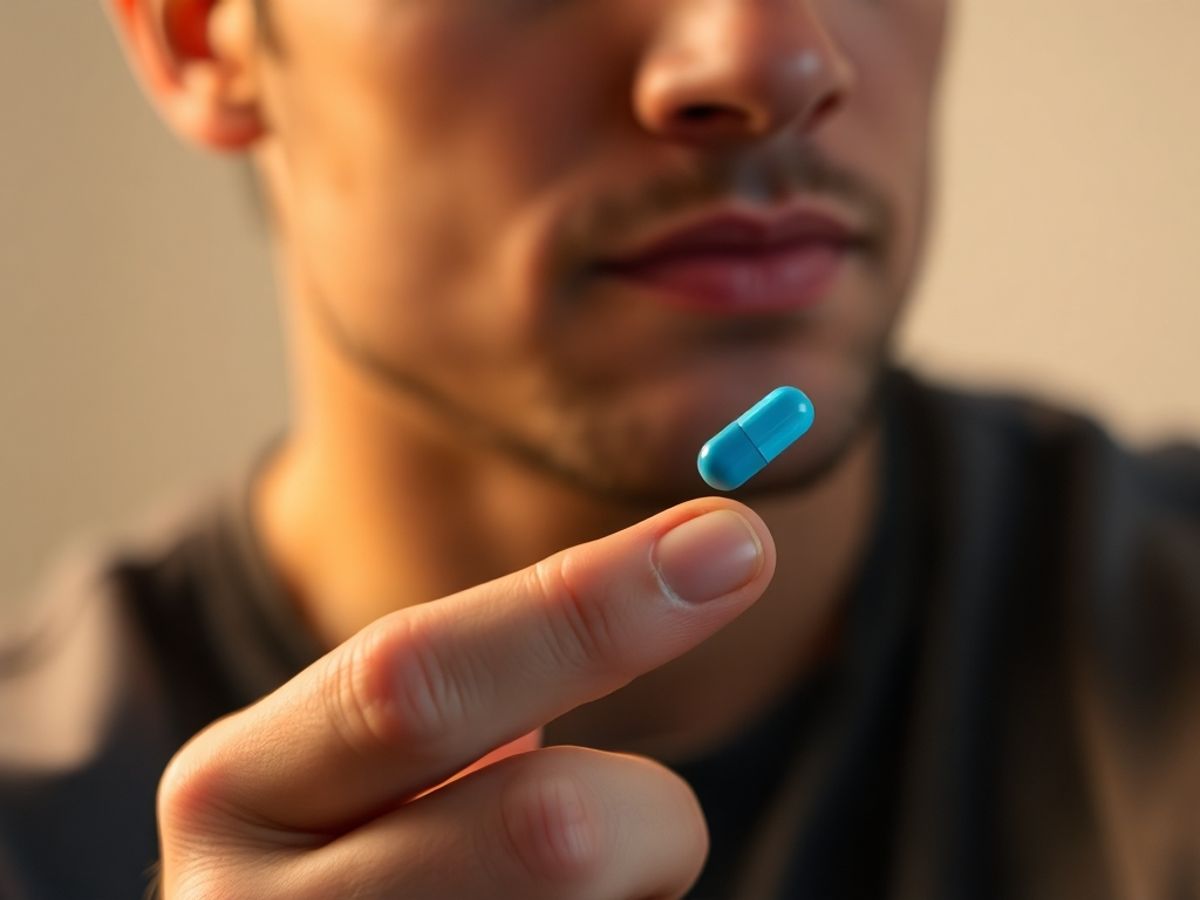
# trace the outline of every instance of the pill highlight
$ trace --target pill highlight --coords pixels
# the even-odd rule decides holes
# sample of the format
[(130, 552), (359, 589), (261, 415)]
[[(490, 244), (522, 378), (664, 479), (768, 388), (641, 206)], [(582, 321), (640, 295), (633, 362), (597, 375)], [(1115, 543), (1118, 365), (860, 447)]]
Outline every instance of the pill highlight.
[(815, 415), (811, 400), (796, 387), (784, 386), (773, 390), (747, 411), (704, 444), (699, 453), (697, 464), (701, 477), (713, 488), (723, 491), (734, 490), (744, 484), (811, 428)]

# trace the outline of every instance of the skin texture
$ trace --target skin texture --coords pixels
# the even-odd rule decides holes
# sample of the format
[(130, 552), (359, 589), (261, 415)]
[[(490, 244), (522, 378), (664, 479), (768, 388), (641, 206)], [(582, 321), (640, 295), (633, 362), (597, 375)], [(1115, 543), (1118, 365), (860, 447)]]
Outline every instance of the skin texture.
[[(930, 136), (946, 16), (945, 0), (322, 0), (266, 0), (189, 0), (107, 0), (145, 89), (172, 128), (202, 147), (251, 157), (270, 205), (295, 384), (291, 431), (256, 488), (254, 515), (265, 548), (305, 618), (343, 664), (323, 664), (246, 712), (219, 723), (183, 750), (164, 779), (159, 806), (169, 887), (179, 897), (204, 873), (264, 874), (264, 888), (339, 883), (356, 853), (374, 859), (370, 834), (396, 839), (363, 896), (400, 884), (445, 887), (448, 896), (470, 895), (453, 864), (471, 821), (505, 821), (506, 783), (495, 766), (429, 793), (440, 781), (512, 738), (501, 756), (548, 739), (677, 759), (703, 750), (744, 723), (837, 643), (837, 604), (859, 561), (874, 516), (879, 445), (873, 391), (919, 261), (929, 196)], [(406, 634), (465, 592), (484, 647), (515, 628), (505, 612), (543, 596), (527, 582), (492, 581), (573, 546), (617, 536), (667, 506), (686, 518), (690, 501), (742, 512), (770, 560), (719, 619), (656, 621), (640, 632), (613, 630), (616, 612), (582, 618), (593, 650), (624, 634), (625, 650), (645, 644), (671, 648), (630, 662), (603, 651), (586, 657), (604, 676), (564, 697), (551, 689), (563, 672), (547, 668), (535, 712), (499, 703), (469, 719), (452, 718), (444, 757), (402, 731), (383, 735), (389, 752), (415, 756), (412, 778), (369, 809), (361, 803), (322, 819), (282, 815), (269, 794), (228, 797), (226, 775), (288, 728), (298, 709), (385, 665), (360, 647), (383, 621)], [(721, 207), (765, 211), (802, 196), (854, 221), (864, 240), (821, 303), (806, 311), (743, 317), (700, 315), (598, 274), (597, 263), (667, 224)], [(676, 778), (654, 763), (620, 754), (540, 749), (511, 761), (556, 825), (523, 831), (562, 838), (531, 852), (554, 868), (563, 847), (585, 847), (625, 815), (646, 823), (668, 813), (703, 826)], [(700, 443), (778, 384), (800, 385), (818, 410), (813, 430), (737, 496), (754, 504), (707, 500), (693, 462)], [(628, 862), (633, 882), (601, 885), (595, 868), (572, 868), (549, 896), (677, 896), (698, 869), (702, 838), (660, 851), (661, 867), (635, 862), (632, 847), (602, 846)], [(486, 667), (450, 638), (433, 671), (488, 672), (499, 681), (528, 670), (527, 652), (490, 660)], [(517, 842), (487, 845), (502, 877), (530, 877)], [(280, 760), (293, 798), (331, 763)], [(286, 877), (246, 849), (264, 844), (298, 854)], [(438, 834), (443, 854), (402, 851), (419, 834)], [(596, 572), (625, 558), (612, 548), (587, 551)], [(313, 742), (341, 721), (338, 713), (309, 722)], [(613, 804), (597, 812), (586, 798), (600, 783)], [(614, 598), (563, 593), (585, 610)], [(568, 840), (580, 815), (601, 831)]]
[[(281, 216), (304, 296), (365, 372), (450, 444), (485, 441), (588, 490), (664, 503), (702, 491), (687, 461), (704, 438), (766, 390), (783, 383), (805, 384), (822, 416), (805, 446), (763, 476), (759, 491), (802, 482), (844, 448), (864, 414), (884, 343), (913, 274), (924, 210), (928, 86), (938, 33), (930, 0), (902, 2), (483, 3), (409, 3), (360, 3), (351, 14), (319, 3), (291, 3), (276, 25), (285, 54), (264, 76), (274, 135), (286, 159), (266, 167), (274, 196), (287, 198)], [(606, 253), (672, 217), (733, 199), (760, 208), (814, 186), (864, 225), (880, 246), (853, 262), (823, 309), (765, 323), (684, 316), (630, 297), (630, 292), (588, 272)], [(783, 71), (799, 47), (823, 49), (824, 74), (807, 81)], [(725, 103), (716, 115), (692, 121), (681, 110)]]

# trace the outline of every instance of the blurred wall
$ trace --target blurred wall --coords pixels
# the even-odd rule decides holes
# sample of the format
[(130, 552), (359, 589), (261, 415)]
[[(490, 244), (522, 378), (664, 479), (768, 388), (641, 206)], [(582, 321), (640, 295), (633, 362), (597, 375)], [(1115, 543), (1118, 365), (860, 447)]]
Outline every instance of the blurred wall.
[(945, 93), (941, 201), (927, 276), (904, 335), (904, 352), (927, 370), (973, 381), (1018, 385), (1082, 404), (1111, 419), (1125, 435), (1142, 440), (1172, 432), (1200, 438), (1200, 79), (1200, 2), (1189, 0), (960, 0), (958, 32)]
[[(122, 523), (157, 499), (229, 471), (285, 420), (285, 381), (267, 248), (234, 167), (184, 149), (161, 127), (126, 72), (99, 4), (5, 0), (0, 11), (0, 379), (0, 605), (15, 602), (64, 542)], [(1090, 407), (1137, 441), (1168, 433), (1200, 435), (1200, 102), (1200, 55), (1193, 52), (1200, 16), (1197, 0), (961, 0), (945, 98), (941, 202), (921, 297), (905, 326), (901, 351), (928, 371), (974, 382), (1024, 387)]]

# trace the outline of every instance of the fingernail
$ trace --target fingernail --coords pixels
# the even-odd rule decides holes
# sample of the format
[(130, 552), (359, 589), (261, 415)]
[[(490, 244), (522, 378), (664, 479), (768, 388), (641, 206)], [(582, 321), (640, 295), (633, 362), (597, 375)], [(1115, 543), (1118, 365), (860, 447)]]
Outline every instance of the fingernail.
[(757, 535), (742, 516), (730, 510), (716, 510), (690, 520), (678, 526), (659, 539), (652, 556), (655, 565), (663, 582), (675, 595), (687, 602), (697, 604), (720, 598), (745, 585), (757, 575), (762, 566), (763, 550)]

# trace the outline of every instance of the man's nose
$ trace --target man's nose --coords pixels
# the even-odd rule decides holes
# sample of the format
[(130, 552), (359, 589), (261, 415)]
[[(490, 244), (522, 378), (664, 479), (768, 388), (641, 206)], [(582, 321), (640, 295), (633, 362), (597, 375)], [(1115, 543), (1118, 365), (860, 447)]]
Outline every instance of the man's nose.
[(663, 27), (660, 39), (650, 48), (636, 77), (634, 102), (636, 115), (644, 128), (655, 136), (686, 143), (731, 142), (760, 139), (787, 129), (803, 135), (814, 130), (842, 104), (853, 83), (853, 68), (809, 0), (687, 0)]

